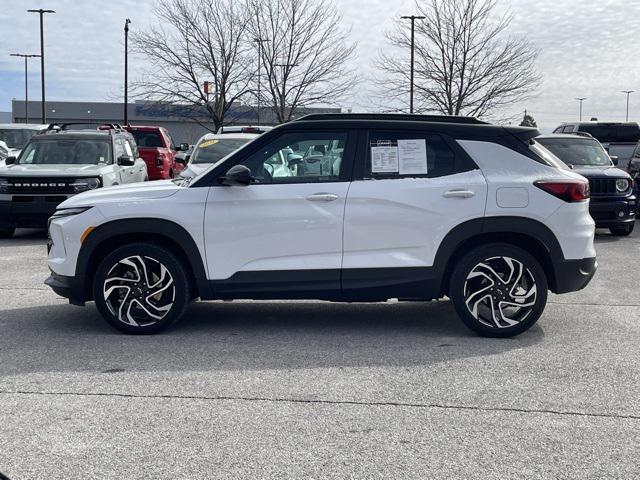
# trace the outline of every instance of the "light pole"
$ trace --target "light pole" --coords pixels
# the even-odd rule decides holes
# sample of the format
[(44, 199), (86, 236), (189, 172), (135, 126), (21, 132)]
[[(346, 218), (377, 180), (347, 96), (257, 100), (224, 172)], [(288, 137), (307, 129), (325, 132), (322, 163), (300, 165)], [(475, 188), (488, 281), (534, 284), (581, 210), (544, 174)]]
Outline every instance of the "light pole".
[(128, 125), (128, 107), (127, 109), (128, 101), (128, 39), (129, 25), (131, 22), (129, 18), (126, 18), (124, 27), (125, 47), (124, 70), (124, 125)]
[(26, 54), (14, 53), (9, 55), (11, 56), (24, 58), (25, 76), (25, 123), (29, 123), (28, 104), (28, 59), (30, 58), (39, 57), (39, 55), (33, 54)]
[(411, 22), (411, 40), (410, 81), (410, 112), (412, 115), (414, 108), (414, 60), (415, 38), (415, 20), (418, 20), (426, 18), (423, 16), (418, 16), (412, 15), (410, 16), (402, 16), (401, 19), (409, 19)]
[(582, 109), (583, 101), (587, 99), (587, 97), (581, 97), (574, 99), (578, 101), (579, 101), (580, 108), (579, 112), (579, 121), (582, 121)]
[(39, 13), (40, 19), (40, 43), (41, 51), (40, 55), (41, 61), (41, 91), (42, 123), (45, 124), (46, 122), (45, 97), (45, 67), (44, 44), (44, 39), (43, 16), (46, 13), (55, 13), (55, 10), (35, 9), (31, 9), (27, 12), (35, 13)]
[(626, 120), (628, 123), (629, 119), (629, 103), (630, 95), (636, 91), (630, 90), (620, 92), (626, 94)]
[(261, 75), (262, 53), (262, 44), (268, 41), (268, 39), (257, 37), (252, 40), (258, 44), (258, 62), (257, 83), (258, 81), (257, 90), (257, 124), (259, 127), (260, 123), (261, 98)]

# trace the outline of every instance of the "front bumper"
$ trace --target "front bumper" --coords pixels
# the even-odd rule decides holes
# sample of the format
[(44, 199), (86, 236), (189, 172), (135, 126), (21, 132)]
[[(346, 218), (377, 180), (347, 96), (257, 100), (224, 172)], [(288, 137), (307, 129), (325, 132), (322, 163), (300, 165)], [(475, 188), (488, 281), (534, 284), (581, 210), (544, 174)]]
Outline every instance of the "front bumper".
[(63, 276), (51, 271), (50, 276), (43, 282), (48, 286), (57, 294), (69, 300), (69, 303), (81, 306), (85, 304), (84, 293), (84, 288), (76, 279), (76, 277)]
[(565, 260), (554, 264), (555, 276), (555, 285), (551, 285), (553, 293), (560, 294), (572, 292), (581, 290), (587, 286), (595, 274), (598, 266), (596, 257), (577, 260)]
[(637, 200), (635, 195), (630, 195), (626, 197), (606, 197), (604, 198), (592, 197), (590, 201), (589, 211), (596, 224), (596, 228), (607, 228), (626, 225), (626, 224), (635, 222), (637, 210)]
[(46, 228), (49, 217), (51, 217), (60, 203), (61, 203), (69, 197), (57, 195), (59, 196), (14, 196), (9, 200), (0, 200), (0, 228)]

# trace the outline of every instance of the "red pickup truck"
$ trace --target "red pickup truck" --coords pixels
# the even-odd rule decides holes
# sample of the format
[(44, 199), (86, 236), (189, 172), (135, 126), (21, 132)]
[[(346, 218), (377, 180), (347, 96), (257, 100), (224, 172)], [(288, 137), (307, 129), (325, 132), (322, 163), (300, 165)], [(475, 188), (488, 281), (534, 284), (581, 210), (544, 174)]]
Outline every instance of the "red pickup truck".
[(178, 150), (174, 144), (166, 129), (162, 127), (150, 126), (133, 126), (129, 125), (125, 127), (135, 138), (140, 156), (147, 163), (147, 168), (149, 180), (168, 179), (172, 178), (180, 173), (183, 169), (185, 165), (180, 159), (176, 160), (176, 153)]

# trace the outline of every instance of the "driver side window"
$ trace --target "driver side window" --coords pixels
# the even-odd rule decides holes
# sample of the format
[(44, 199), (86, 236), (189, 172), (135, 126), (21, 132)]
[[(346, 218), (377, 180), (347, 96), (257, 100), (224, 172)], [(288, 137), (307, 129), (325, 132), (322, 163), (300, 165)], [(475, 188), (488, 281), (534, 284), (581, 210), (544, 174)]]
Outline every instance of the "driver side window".
[(311, 183), (336, 182), (344, 175), (342, 159), (347, 138), (347, 132), (295, 132), (282, 135), (240, 163), (250, 168), (257, 184), (284, 183)]

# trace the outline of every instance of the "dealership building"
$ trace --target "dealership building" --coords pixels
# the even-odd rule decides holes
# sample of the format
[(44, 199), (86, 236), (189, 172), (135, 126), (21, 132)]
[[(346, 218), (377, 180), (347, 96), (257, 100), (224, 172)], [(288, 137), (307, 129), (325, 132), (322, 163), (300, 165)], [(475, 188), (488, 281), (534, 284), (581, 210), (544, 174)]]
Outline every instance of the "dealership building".
[[(128, 120), (131, 125), (148, 125), (165, 127), (171, 135), (175, 143), (185, 142), (193, 144), (203, 135), (214, 130), (213, 124), (204, 116), (202, 107), (143, 101), (128, 104)], [(85, 123), (89, 126), (97, 126), (104, 123), (123, 123), (123, 103), (46, 101), (46, 123)], [(41, 101), (29, 101), (27, 113), (24, 101), (13, 99), (12, 104), (11, 121), (15, 123), (25, 123), (27, 118), (30, 123), (41, 123)], [(258, 108), (248, 105), (238, 104), (232, 106), (225, 116), (225, 123), (231, 125), (258, 125)], [(294, 113), (296, 118), (313, 113), (341, 113), (341, 108), (301, 108)], [(260, 125), (275, 125), (277, 122), (273, 112), (264, 106), (260, 111)]]

